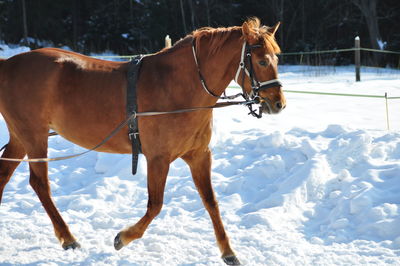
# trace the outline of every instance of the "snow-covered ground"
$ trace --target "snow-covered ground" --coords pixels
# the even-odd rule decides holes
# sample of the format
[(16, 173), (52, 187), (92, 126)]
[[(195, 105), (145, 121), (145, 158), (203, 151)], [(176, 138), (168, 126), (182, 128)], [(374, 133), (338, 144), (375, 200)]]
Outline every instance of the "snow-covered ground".
[[(389, 100), (391, 132), (386, 130), (385, 101), (380, 99), (286, 93), (287, 107), (281, 114), (258, 119), (250, 117), (244, 107), (231, 107), (214, 111), (214, 133), (211, 145), (213, 153), (213, 183), (219, 200), (222, 217), (233, 247), (244, 265), (400, 265), (400, 100)], [(147, 201), (145, 159), (140, 157), (138, 175), (130, 175), (131, 161), (130, 155), (113, 155), (93, 152), (77, 159), (50, 163), (49, 168), (53, 197), (64, 218), (82, 245), (82, 249), (64, 251), (55, 238), (50, 221), (29, 184), (27, 163), (21, 164), (6, 188), (0, 208), (0, 265), (223, 265), (215, 240), (211, 223), (192, 182), (188, 168), (182, 160), (175, 161), (170, 169), (162, 212), (149, 227), (143, 238), (118, 251), (113, 249), (113, 238), (123, 227), (134, 223), (145, 213)], [(332, 75), (312, 74), (309, 67), (283, 66), (280, 73), (285, 89), (360, 94), (400, 96), (400, 71), (362, 72), (362, 82), (354, 83), (353, 67), (338, 67)], [(83, 150), (57, 136), (49, 139), (49, 157), (64, 156)], [(4, 121), (0, 117), (0, 144), (7, 143), (8, 136)]]

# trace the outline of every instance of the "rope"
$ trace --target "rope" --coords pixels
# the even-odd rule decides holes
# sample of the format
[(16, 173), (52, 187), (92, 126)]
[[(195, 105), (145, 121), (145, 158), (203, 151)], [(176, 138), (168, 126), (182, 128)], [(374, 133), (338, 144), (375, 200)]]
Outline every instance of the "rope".
[(376, 52), (385, 53), (396, 54), (400, 54), (400, 52), (387, 50), (383, 50), (367, 48), (346, 48), (348, 49), (344, 49), (324, 50), (319, 51), (299, 52), (289, 52), (278, 54), (282, 56), (293, 55), (301, 55), (320, 54), (330, 53), (349, 52), (358, 50), (363, 51)]
[(93, 56), (92, 57), (100, 59), (127, 59), (128, 61), (133, 60), (131, 59), (135, 57), (138, 55), (125, 55), (119, 56), (115, 55), (105, 56), (98, 55), (100, 56), (95, 55)]
[[(372, 52), (386, 53), (395, 54), (400, 54), (400, 52), (396, 51), (387, 50), (383, 50), (367, 48), (345, 48), (343, 49), (339, 49), (310, 51), (290, 52), (281, 53), (278, 55), (282, 56), (295, 55), (302, 55), (319, 54), (332, 53), (349, 52), (356, 51), (356, 50)], [(127, 55), (123, 56), (92, 56), (94, 57), (102, 59), (114, 59), (112, 58), (121, 59), (130, 59), (134, 57), (134, 55)]]
[[(358, 50), (372, 52), (386, 53), (393, 54), (399, 54), (400, 56), (400, 52), (396, 51), (387, 50), (383, 50), (367, 48), (347, 48), (343, 49), (322, 50), (318, 51), (313, 51), (287, 52), (279, 54), (280, 56), (297, 55), (321, 54), (330, 53), (349, 52)], [(91, 57), (102, 59), (124, 59), (131, 60), (136, 55), (124, 55), (120, 56), (114, 55), (107, 56), (95, 55)], [(1, 56), (0, 59), (7, 59), (7, 57)]]
[(369, 49), (371, 48), (360, 48), (360, 50), (365, 51), (377, 52), (384, 53), (399, 54), (400, 54), (400, 52), (387, 50)]
[(295, 55), (301, 55), (316, 54), (333, 53), (354, 51), (356, 49), (354, 48), (347, 48), (349, 49), (345, 49), (327, 50), (316, 51), (302, 52), (288, 52), (279, 54), (280, 56)]
[(57, 161), (69, 159), (77, 157), (85, 154), (95, 150), (104, 144), (123, 128), (123, 127), (127, 125), (128, 123), (136, 114), (134, 114), (124, 121), (119, 125), (104, 139), (98, 144), (92, 148), (83, 152), (76, 154), (67, 156), (63, 156), (51, 158), (40, 158), (26, 159), (6, 158), (2, 157), (0, 160), (6, 161), (17, 162), (29, 162), (33, 163), (44, 162)]
[[(230, 101), (224, 102), (217, 103), (213, 106), (197, 107), (183, 109), (170, 111), (141, 112), (134, 113), (121, 123), (105, 138), (98, 144), (92, 148), (87, 150), (83, 152), (72, 155), (64, 156), (49, 158), (37, 158), (27, 159), (5, 158), (0, 158), (0, 160), (6, 161), (17, 162), (28, 162), (32, 163), (45, 162), (57, 161), (69, 159), (81, 156), (97, 149), (103, 145), (114, 136), (123, 128), (128, 124), (130, 120), (138, 117), (159, 116), (157, 115), (175, 114), (203, 110), (212, 109), (226, 107), (236, 105), (246, 105), (253, 104), (253, 101)], [(49, 136), (56, 135), (51, 133), (50, 132)], [(8, 145), (6, 144), (0, 151)]]
[[(284, 89), (283, 92), (288, 93), (308, 94), (323, 95), (339, 96), (358, 97), (377, 98), (385, 98), (385, 96), (375, 95), (358, 94), (354, 94), (334, 93), (324, 92), (312, 91), (308, 91), (292, 90), (288, 90)], [(396, 96), (394, 97), (387, 97), (387, 99), (400, 99), (400, 96)], [(239, 87), (237, 86), (230, 86), (227, 88), (234, 89), (239, 89)]]
[(385, 98), (385, 96), (373, 95), (355, 94), (343, 94), (337, 93), (319, 92), (302, 91), (292, 90), (284, 90), (284, 92), (295, 93), (309, 94), (322, 95), (342, 96), (353, 97), (359, 97), (376, 98)]

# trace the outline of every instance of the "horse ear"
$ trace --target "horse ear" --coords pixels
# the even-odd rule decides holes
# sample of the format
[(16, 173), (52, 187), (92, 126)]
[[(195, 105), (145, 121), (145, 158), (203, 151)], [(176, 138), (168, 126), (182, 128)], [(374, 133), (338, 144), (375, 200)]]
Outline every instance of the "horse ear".
[(246, 41), (251, 45), (258, 43), (257, 42), (257, 34), (254, 30), (249, 24), (248, 22), (244, 22), (242, 26), (242, 33)]
[(275, 34), (279, 27), (281, 23), (279, 20), (276, 25), (272, 27), (271, 26), (268, 30), (272, 35), (276, 35)]

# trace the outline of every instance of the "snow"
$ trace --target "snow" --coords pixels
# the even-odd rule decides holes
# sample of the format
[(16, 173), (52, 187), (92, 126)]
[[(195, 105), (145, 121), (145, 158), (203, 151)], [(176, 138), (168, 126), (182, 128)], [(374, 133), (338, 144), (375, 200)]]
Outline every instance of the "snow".
[(0, 58), (7, 58), (15, 55), (21, 53), (26, 52), (30, 50), (30, 48), (25, 46), (11, 46), (0, 42)]
[[(231, 107), (214, 111), (214, 131), (210, 146), (213, 152), (213, 184), (219, 201), (222, 218), (234, 249), (243, 265), (400, 265), (400, 119), (400, 100), (389, 100), (390, 125), (392, 130), (386, 130), (385, 99), (286, 93), (287, 107), (281, 114), (258, 119), (248, 116), (245, 107)], [(175, 161), (170, 167), (162, 213), (151, 224), (143, 237), (117, 252), (113, 247), (113, 239), (121, 229), (136, 222), (145, 213), (147, 202), (146, 165), (144, 157), (140, 156), (138, 174), (131, 176), (131, 156), (92, 152), (76, 159), (49, 163), (49, 169), (53, 198), (66, 221), (82, 246), (79, 250), (63, 250), (54, 236), (51, 223), (29, 184), (28, 166), (24, 162), (19, 166), (5, 190), (0, 208), (0, 264), (61, 265), (223, 265), (216, 243), (211, 223), (191, 179), (189, 169), (182, 160)], [(313, 72), (314, 68), (303, 66), (282, 66), (279, 75), (286, 90), (299, 90), (361, 94), (400, 96), (399, 72), (394, 70), (363, 71), (362, 82), (354, 82), (353, 67), (336, 67), (334, 73)], [(49, 139), (49, 157), (69, 155), (83, 150), (57, 136)], [(5, 122), (0, 118), (0, 144), (6, 143), (8, 138)]]

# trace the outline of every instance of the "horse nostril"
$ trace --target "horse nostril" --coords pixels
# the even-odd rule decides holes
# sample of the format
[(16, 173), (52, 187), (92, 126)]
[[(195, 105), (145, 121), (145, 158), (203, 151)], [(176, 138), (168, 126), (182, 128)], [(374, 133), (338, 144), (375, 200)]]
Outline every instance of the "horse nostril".
[(282, 103), (281, 102), (277, 102), (276, 104), (276, 108), (280, 110), (281, 108), (282, 110)]

